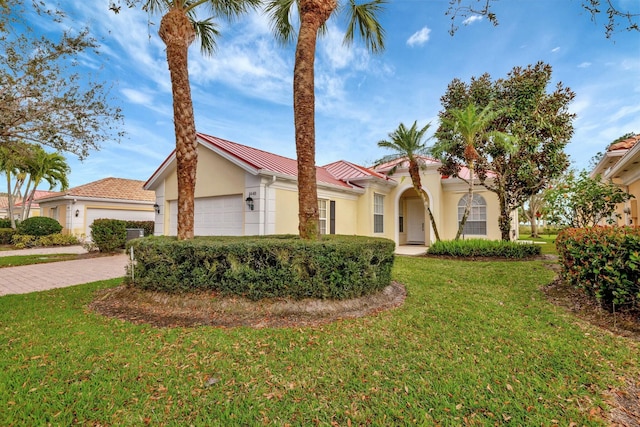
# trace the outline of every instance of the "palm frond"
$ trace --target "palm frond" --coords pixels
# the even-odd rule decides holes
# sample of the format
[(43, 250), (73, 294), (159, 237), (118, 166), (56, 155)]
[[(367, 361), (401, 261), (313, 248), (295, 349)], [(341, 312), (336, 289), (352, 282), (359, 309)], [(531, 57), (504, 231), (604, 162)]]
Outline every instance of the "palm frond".
[(219, 27), (213, 20), (213, 18), (208, 18), (201, 21), (192, 21), (196, 36), (199, 39), (201, 51), (203, 55), (212, 55), (216, 51), (217, 45), (216, 40), (220, 35)]
[(141, 9), (151, 15), (161, 14), (169, 10), (173, 6), (173, 1), (169, 0), (146, 0)]
[(387, 0), (374, 0), (370, 2), (361, 4), (356, 4), (355, 0), (349, 0), (349, 21), (346, 33), (345, 32), (344, 43), (348, 45), (353, 43), (355, 33), (357, 29), (359, 35), (363, 40), (368, 49), (373, 53), (377, 53), (384, 50), (384, 39), (385, 33), (377, 17)]
[(294, 4), (297, 6), (296, 0), (271, 0), (266, 5), (265, 10), (271, 22), (271, 28), (274, 35), (278, 42), (284, 45), (291, 43), (295, 39), (296, 35), (295, 29), (291, 22), (291, 15)]
[[(261, 0), (186, 0), (183, 4), (186, 12), (194, 9), (201, 5), (208, 7), (212, 16), (224, 18), (231, 21), (250, 11), (250, 10), (258, 8), (262, 2)], [(175, 2), (180, 0), (171, 0)]]

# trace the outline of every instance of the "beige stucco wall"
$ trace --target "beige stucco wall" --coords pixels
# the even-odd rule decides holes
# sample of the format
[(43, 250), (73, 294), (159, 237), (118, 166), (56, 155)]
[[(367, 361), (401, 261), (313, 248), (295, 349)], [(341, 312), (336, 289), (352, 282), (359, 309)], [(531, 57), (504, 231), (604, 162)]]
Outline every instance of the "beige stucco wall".
[[(67, 223), (66, 219), (67, 217), (67, 209), (69, 202), (59, 202), (45, 205), (40, 207), (41, 215), (45, 217), (49, 217), (57, 220), (63, 227), (62, 232), (64, 234), (70, 234), (73, 230), (66, 229)], [(56, 216), (52, 214), (52, 210), (57, 208)]]
[(297, 191), (282, 189), (276, 189), (275, 192), (276, 209), (275, 220), (275, 234), (298, 234), (298, 204)]
[[(242, 194), (244, 191), (245, 173), (242, 169), (215, 153), (201, 146), (198, 152), (198, 164), (196, 178), (195, 198), (218, 196), (232, 194)], [(164, 181), (165, 187), (165, 203), (178, 198), (177, 179), (177, 173), (175, 167), (167, 176)]]

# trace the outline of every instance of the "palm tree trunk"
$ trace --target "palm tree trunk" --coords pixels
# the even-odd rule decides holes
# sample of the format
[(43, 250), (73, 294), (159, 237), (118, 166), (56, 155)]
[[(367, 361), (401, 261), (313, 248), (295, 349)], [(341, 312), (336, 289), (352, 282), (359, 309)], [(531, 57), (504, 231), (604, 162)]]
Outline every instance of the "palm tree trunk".
[(471, 210), (473, 198), (474, 186), (474, 167), (472, 162), (469, 166), (470, 177), (468, 195), (464, 213), (459, 225), (459, 227), (456, 235), (455, 240), (459, 240), (459, 239), (462, 234)]
[(420, 174), (420, 168), (418, 163), (410, 160), (409, 169), (409, 173), (412, 181), (413, 187), (416, 192), (422, 200), (425, 209), (428, 213), (431, 225), (434, 231), (436, 241), (440, 241), (440, 237), (435, 220), (429, 206), (428, 197), (426, 191), (422, 188)]
[(317, 239), (319, 231), (318, 226), (319, 220), (317, 194), (317, 186), (315, 162), (315, 98), (314, 65), (317, 35), (319, 29), (327, 20), (337, 5), (335, 0), (299, 0), (301, 23), (296, 47), (293, 84), (295, 134), (298, 172), (299, 233), (301, 238), (311, 240)]
[(178, 193), (178, 201), (177, 236), (179, 240), (191, 239), (194, 235), (194, 204), (197, 162), (197, 138), (188, 72), (188, 47), (194, 40), (196, 35), (192, 25), (182, 9), (174, 8), (164, 15), (160, 23), (159, 35), (167, 47), (166, 52), (171, 78), (174, 114), (174, 124), (176, 140), (176, 150)]

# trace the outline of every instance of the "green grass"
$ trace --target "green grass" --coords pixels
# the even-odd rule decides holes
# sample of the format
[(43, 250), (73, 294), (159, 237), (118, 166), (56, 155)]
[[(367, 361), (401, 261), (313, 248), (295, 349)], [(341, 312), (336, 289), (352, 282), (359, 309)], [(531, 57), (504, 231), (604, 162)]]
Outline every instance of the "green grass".
[(78, 259), (78, 254), (39, 254), (37, 255), (21, 255), (0, 257), (0, 268), (5, 267), (10, 267), (27, 265), (63, 261)]
[(557, 255), (557, 251), (556, 249), (555, 242), (557, 235), (548, 235), (546, 234), (542, 235), (538, 238), (533, 238), (527, 235), (521, 234), (519, 240), (526, 241), (530, 241), (539, 242), (543, 255), (546, 254)]
[(33, 294), (4, 296), (0, 301), (0, 425), (245, 425), (411, 425), (552, 425), (605, 425), (589, 415), (591, 409), (603, 404), (601, 393), (625, 378), (639, 375), (638, 343), (606, 333), (582, 323), (547, 302), (538, 288), (552, 280), (552, 274), (540, 261), (510, 262), (469, 262), (399, 256), (394, 267), (395, 279), (407, 285), (408, 297), (403, 307), (374, 316), (310, 328), (268, 329), (222, 329), (208, 328), (162, 329), (115, 320), (88, 313), (85, 308), (96, 289), (118, 285), (119, 279)]

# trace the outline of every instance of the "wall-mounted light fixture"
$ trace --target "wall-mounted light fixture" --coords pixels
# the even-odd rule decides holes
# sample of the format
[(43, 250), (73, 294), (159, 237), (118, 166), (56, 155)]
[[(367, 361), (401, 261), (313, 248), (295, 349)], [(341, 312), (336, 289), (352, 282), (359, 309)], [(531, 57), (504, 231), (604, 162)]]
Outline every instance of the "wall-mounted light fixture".
[(631, 214), (631, 208), (629, 207), (625, 207), (623, 211), (624, 213), (628, 215)]
[(157, 214), (160, 214), (160, 207), (157, 203), (155, 204), (154, 205), (154, 209)]
[(250, 196), (246, 198), (245, 201), (248, 209), (252, 211), (254, 210), (254, 201)]
[(79, 209), (76, 209), (75, 212), (75, 217), (79, 217), (79, 213), (80, 213)]

